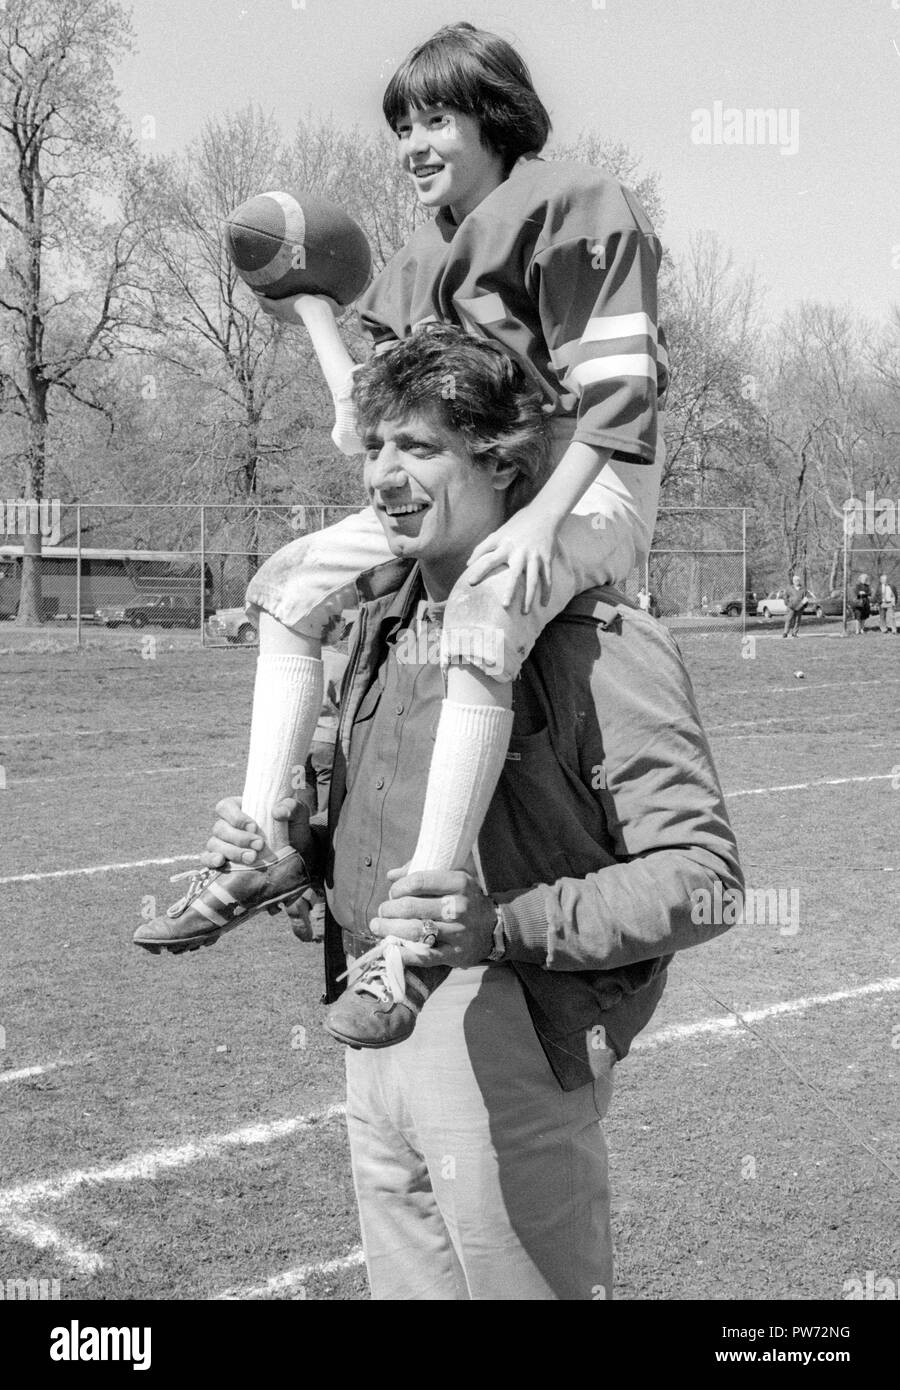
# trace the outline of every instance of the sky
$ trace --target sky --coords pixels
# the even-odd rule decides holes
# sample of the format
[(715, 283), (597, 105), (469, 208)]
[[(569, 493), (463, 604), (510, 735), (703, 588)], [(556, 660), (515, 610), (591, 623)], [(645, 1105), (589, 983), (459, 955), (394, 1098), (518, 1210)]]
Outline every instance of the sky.
[[(845, 304), (877, 323), (900, 303), (900, 0), (503, 0), (133, 0), (136, 49), (118, 68), (123, 110), (147, 153), (181, 152), (207, 120), (254, 101), (289, 130), (307, 109), (371, 131), (384, 127), (379, 100), (392, 71), (411, 48), (442, 24), (464, 19), (504, 35), (521, 51), (563, 142), (586, 129), (626, 144), (659, 179), (666, 213), (658, 231), (676, 256), (697, 232), (713, 230), (733, 253), (737, 267), (756, 272), (770, 320), (805, 298)], [(745, 113), (761, 109), (774, 113), (763, 139)]]

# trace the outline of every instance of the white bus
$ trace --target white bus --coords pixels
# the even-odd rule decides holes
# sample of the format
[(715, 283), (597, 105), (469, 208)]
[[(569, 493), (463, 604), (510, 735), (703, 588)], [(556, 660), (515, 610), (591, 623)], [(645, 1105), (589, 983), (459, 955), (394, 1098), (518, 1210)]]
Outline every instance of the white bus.
[[(128, 604), (136, 599), (153, 594), (194, 596), (200, 602), (201, 568), (199, 558), (187, 556), (182, 552), (83, 548), (80, 553), (80, 610), (83, 618), (90, 618), (98, 608)], [(45, 547), (40, 560), (43, 619), (75, 617), (78, 610), (78, 550), (73, 547)], [(1, 545), (0, 550), (0, 619), (15, 617), (18, 608), (21, 585), (22, 545)], [(204, 576), (207, 602), (212, 591), (212, 574), (207, 564)]]

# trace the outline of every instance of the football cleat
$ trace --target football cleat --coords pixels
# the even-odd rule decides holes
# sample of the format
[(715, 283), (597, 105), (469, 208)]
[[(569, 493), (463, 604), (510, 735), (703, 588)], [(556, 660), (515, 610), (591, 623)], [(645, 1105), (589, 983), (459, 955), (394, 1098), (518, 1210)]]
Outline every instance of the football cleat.
[(274, 914), (309, 888), (310, 878), (303, 857), (288, 845), (264, 861), (250, 866), (229, 861), (223, 869), (191, 869), (173, 876), (171, 882), (187, 878), (191, 880), (184, 895), (169, 907), (164, 915), (142, 923), (133, 935), (134, 943), (155, 954), (163, 950), (179, 953), (215, 943), (223, 935), (264, 910)]
[(415, 943), (393, 936), (388, 936), (358, 959), (340, 979), (349, 978), (346, 992), (329, 1008), (324, 1026), (337, 1040), (355, 1049), (387, 1047), (406, 1040), (414, 1030), (419, 1012), (430, 995), (449, 974), (449, 966), (412, 967), (416, 958), (426, 953), (434, 943), (433, 937)]

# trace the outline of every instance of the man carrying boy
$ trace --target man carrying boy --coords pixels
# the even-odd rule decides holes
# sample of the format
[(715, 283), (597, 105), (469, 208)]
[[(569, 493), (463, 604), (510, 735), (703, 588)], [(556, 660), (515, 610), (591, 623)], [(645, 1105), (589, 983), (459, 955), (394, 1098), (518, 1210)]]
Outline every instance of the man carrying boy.
[[(424, 779), (443, 693), (441, 665), (409, 657), (436, 649), (428, 639), (473, 548), (536, 492), (548, 466), (547, 428), (539, 394), (497, 346), (450, 327), (431, 325), (393, 347), (358, 373), (354, 396), (366, 449), (365, 484), (395, 558), (360, 580), (360, 617), (342, 702), (327, 832), (308, 828), (304, 813), (287, 801), (276, 809), (280, 828), (290, 815), (292, 843), (327, 888), (326, 966), (329, 1000), (339, 994), (339, 976), (377, 941), (384, 943), (378, 1008), (416, 1007), (403, 996), (402, 961), (405, 949), (449, 976), (423, 1007), (414, 1033), (389, 1049), (347, 1050), (347, 1112), (353, 1170), (372, 1294), (386, 1300), (594, 1300), (611, 1296), (612, 1271), (606, 1150), (600, 1123), (610, 1102), (612, 1069), (658, 1005), (672, 953), (721, 933), (726, 924), (696, 925), (696, 894), (743, 887), (736, 847), (686, 671), (667, 631), (608, 588), (580, 595), (543, 632), (513, 688), (514, 727), (508, 756), (472, 858), (462, 869), (407, 872), (425, 792)], [(203, 862), (216, 869), (251, 843), (250, 821), (236, 799), (224, 802)], [(443, 389), (449, 372), (457, 385), (452, 397)]]

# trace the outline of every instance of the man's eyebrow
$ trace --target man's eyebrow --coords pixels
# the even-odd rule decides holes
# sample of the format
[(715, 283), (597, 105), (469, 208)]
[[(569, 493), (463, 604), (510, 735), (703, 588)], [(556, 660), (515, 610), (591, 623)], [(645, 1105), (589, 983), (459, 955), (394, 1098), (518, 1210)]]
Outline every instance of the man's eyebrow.
[[(431, 427), (424, 423), (418, 426), (400, 429), (393, 437), (393, 442), (401, 449), (426, 446), (430, 448), (439, 448), (442, 442), (440, 434)], [(378, 427), (372, 427), (364, 432), (362, 439), (366, 450), (381, 448), (385, 441)]]
[(426, 425), (422, 425), (414, 429), (401, 429), (394, 437), (394, 441), (399, 448), (405, 448), (425, 445), (431, 447), (437, 447), (441, 442), (436, 432), (431, 429)]

